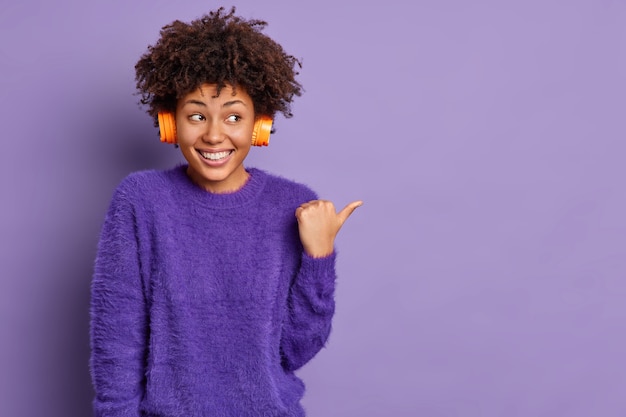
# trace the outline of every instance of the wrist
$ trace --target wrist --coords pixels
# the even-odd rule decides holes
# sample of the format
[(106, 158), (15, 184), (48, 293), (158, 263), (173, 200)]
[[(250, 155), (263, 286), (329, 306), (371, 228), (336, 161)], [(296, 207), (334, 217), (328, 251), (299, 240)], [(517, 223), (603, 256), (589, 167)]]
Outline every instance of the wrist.
[(331, 243), (331, 245), (327, 245), (316, 247), (305, 247), (304, 250), (307, 255), (312, 258), (324, 258), (330, 256), (334, 251), (334, 247)]

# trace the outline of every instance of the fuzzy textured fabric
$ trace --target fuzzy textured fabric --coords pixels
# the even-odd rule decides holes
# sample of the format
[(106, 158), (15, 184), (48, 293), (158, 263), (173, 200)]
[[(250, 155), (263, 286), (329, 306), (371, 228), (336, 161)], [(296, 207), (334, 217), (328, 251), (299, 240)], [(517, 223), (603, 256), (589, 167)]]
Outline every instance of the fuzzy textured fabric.
[(310, 257), (302, 250), (294, 210), (302, 203), (318, 197), (307, 187), (256, 169), (249, 169), (250, 176), (243, 188), (231, 194), (211, 194), (194, 185), (186, 174), (186, 165), (165, 171), (145, 171), (128, 175), (116, 189), (102, 228), (92, 284), (91, 313), (91, 371), (95, 391), (94, 408), (96, 417), (236, 417), (305, 416), (300, 402), (305, 386), (293, 373), (315, 356), (327, 341), (334, 312), (335, 254), (319, 259)]

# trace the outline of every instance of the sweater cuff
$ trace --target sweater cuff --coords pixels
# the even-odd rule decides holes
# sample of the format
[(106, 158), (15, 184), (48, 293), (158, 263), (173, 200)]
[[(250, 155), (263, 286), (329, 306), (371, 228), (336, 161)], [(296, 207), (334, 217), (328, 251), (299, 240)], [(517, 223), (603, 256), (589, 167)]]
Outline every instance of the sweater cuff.
[(304, 251), (302, 253), (302, 266), (307, 266), (307, 268), (320, 268), (325, 269), (330, 267), (334, 268), (336, 257), (336, 249), (332, 253), (324, 257), (313, 257), (309, 255)]
[(330, 255), (320, 258), (315, 258), (303, 252), (302, 261), (300, 268), (300, 280), (309, 281), (314, 281), (318, 283), (323, 282), (333, 285), (334, 283), (336, 275), (335, 271), (336, 251), (333, 251)]

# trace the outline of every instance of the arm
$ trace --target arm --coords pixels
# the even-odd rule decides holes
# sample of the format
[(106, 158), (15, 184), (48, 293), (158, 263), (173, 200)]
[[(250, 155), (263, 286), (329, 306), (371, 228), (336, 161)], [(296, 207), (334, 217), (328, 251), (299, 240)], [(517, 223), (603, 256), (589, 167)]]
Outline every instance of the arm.
[(135, 228), (135, 217), (131, 205), (123, 193), (118, 190), (114, 196), (110, 206), (101, 232), (92, 284), (91, 305), (91, 352), (90, 365), (95, 392), (94, 407), (95, 417), (140, 417), (139, 405), (144, 391), (144, 377), (147, 330), (147, 316), (138, 258), (138, 249)]
[(303, 252), (300, 269), (290, 289), (288, 301), (288, 314), (284, 324), (281, 342), (281, 352), (283, 356), (283, 367), (289, 371), (293, 371), (301, 367), (314, 357), (324, 346), (329, 336), (331, 328), (331, 322), (335, 308), (334, 296), (335, 284), (335, 254), (322, 258), (313, 258)]
[(356, 208), (362, 205), (361, 201), (352, 202), (337, 214), (332, 202), (320, 200), (311, 200), (297, 208), (295, 214), (297, 219), (300, 238), (304, 251), (298, 274), (290, 290), (288, 301), (288, 316), (284, 327), (281, 345), (283, 357), (283, 366), (288, 370), (293, 371), (304, 365), (318, 353), (327, 341), (335, 308), (334, 298), (335, 280), (335, 261), (334, 240), (341, 227)]

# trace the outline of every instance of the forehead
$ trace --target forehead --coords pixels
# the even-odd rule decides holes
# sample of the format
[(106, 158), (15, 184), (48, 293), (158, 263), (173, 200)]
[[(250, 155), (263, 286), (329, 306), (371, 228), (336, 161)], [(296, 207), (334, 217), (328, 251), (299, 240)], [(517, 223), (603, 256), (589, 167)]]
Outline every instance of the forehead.
[(188, 106), (195, 107), (212, 108), (218, 109), (229, 108), (235, 105), (243, 107), (240, 111), (247, 111), (248, 108), (253, 113), (255, 109), (253, 100), (247, 93), (244, 88), (238, 86), (234, 88), (231, 85), (227, 84), (218, 92), (217, 84), (213, 84), (205, 83), (200, 86), (186, 95), (177, 100), (176, 108), (181, 109)]
[(201, 98), (205, 100), (228, 100), (233, 98), (244, 99), (251, 99), (244, 88), (239, 86), (235, 87), (229, 84), (224, 85), (218, 94), (218, 88), (217, 84), (204, 83), (184, 97)]

